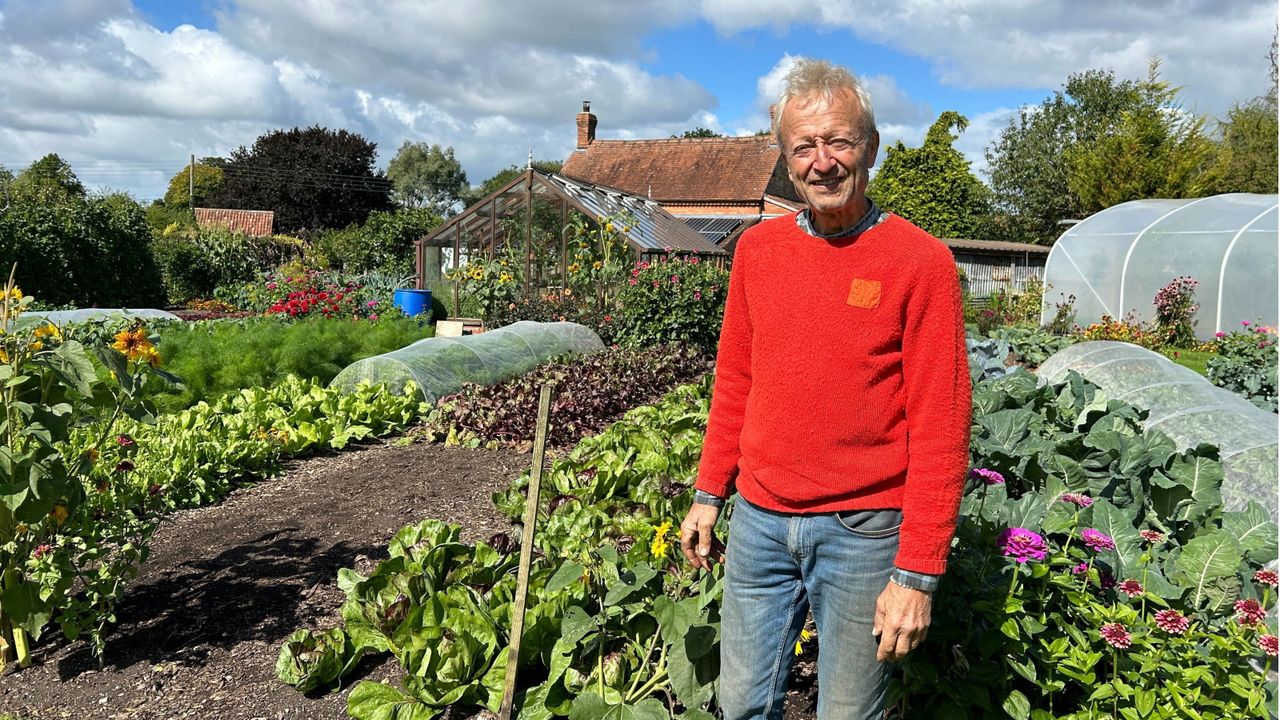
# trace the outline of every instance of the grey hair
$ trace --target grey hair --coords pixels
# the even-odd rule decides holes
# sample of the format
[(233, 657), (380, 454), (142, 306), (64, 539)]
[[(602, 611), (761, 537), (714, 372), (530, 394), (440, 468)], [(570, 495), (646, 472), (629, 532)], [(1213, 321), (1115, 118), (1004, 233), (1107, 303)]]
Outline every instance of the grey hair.
[(834, 65), (828, 61), (800, 58), (793, 65), (784, 78), (783, 88), (777, 100), (773, 128), (776, 141), (781, 148), (783, 141), (781, 131), (783, 119), (790, 101), (800, 98), (820, 97), (829, 102), (846, 91), (852, 93), (857, 100), (860, 112), (860, 129), (864, 137), (870, 137), (876, 130), (873, 105), (869, 94), (859, 79), (842, 66)]

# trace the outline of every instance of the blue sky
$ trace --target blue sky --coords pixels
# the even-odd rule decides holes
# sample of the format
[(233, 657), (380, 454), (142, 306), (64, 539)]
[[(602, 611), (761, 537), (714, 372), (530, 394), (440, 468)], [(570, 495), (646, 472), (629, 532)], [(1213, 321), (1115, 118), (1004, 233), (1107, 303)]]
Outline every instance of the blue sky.
[(595, 0), (186, 0), (0, 0), (0, 164), (15, 171), (51, 151), (63, 156), (88, 186), (125, 190), (144, 200), (159, 196), (189, 155), (222, 155), (273, 128), (314, 125), (353, 130), (378, 143), (382, 166), (405, 140), (453, 146), (473, 184), (525, 158), (531, 146), (538, 158), (562, 159), (573, 151), (574, 117), (583, 99), (591, 99), (602, 138), (661, 138), (701, 125), (725, 134), (750, 133), (766, 127), (768, 100), (794, 57), (823, 57), (845, 65), (864, 78), (874, 98), (883, 147), (898, 140), (914, 146), (940, 112), (953, 109), (969, 117), (970, 126), (956, 144), (982, 173), (984, 150), (1022, 106), (1037, 104), (1075, 72), (1106, 67), (1127, 78), (1144, 77), (1149, 58), (1161, 57), (1163, 77), (1181, 87), (1184, 106), (1213, 117), (1265, 90), (1268, 48), (1276, 23), (1276, 5), (1258, 0), (1187, 0), (1169, 5), (1137, 0), (858, 0), (630, 0), (624, 3)]

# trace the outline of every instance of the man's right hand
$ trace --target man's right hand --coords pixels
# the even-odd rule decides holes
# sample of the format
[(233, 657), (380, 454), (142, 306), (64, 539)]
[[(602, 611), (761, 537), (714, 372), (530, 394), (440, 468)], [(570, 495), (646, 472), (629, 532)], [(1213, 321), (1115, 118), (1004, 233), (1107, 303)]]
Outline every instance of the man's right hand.
[(680, 542), (682, 551), (693, 567), (710, 571), (712, 562), (721, 560), (724, 546), (715, 539), (714, 528), (720, 509), (712, 505), (694, 503), (680, 526)]

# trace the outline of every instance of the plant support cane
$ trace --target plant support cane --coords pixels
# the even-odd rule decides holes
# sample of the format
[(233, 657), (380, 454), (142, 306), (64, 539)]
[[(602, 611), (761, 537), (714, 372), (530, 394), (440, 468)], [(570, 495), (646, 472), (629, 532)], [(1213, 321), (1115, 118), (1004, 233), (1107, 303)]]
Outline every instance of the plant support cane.
[(533, 544), (539, 501), (541, 477), (545, 458), (545, 448), (553, 383), (547, 383), (541, 388), (534, 446), (532, 470), (527, 494), (516, 590), (512, 615), (512, 624), (503, 698), (498, 717), (502, 720), (511, 720), (514, 716), (513, 704), (521, 639), (523, 628)]

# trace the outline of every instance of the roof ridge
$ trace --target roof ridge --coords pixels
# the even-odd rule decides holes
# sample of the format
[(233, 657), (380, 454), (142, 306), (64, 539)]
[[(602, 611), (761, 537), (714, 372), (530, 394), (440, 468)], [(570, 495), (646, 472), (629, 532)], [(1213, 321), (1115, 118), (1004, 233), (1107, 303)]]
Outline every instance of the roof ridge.
[(660, 138), (638, 139), (595, 139), (586, 149), (599, 144), (625, 143), (629, 144), (642, 143), (688, 143), (692, 144), (711, 143), (732, 141), (736, 142), (753, 141), (762, 141), (771, 142), (771, 136), (747, 135), (749, 136), (726, 136), (710, 138)]

